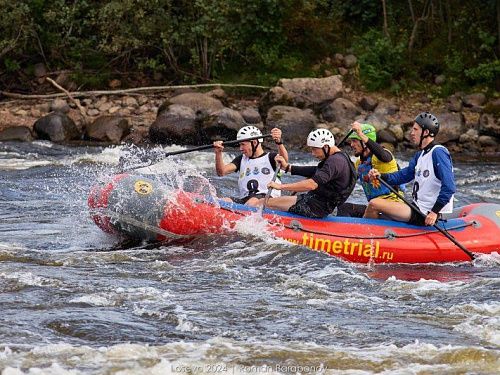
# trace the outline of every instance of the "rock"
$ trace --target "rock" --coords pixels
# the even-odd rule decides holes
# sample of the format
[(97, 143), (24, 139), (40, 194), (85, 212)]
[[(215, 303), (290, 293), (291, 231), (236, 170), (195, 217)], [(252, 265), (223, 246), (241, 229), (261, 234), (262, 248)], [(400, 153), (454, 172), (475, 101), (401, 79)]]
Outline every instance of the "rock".
[(462, 109), (462, 100), (459, 96), (453, 95), (452, 95), (448, 97), (446, 106), (449, 111), (454, 112), (460, 112)]
[(110, 102), (103, 102), (103, 103), (97, 106), (97, 102), (96, 104), (96, 108), (101, 112), (107, 112), (112, 107), (112, 103)]
[(347, 99), (342, 98), (338, 98), (331, 103), (325, 106), (321, 112), (322, 117), (325, 121), (338, 123), (341, 124), (348, 124), (352, 123), (355, 117), (361, 113), (361, 110), (353, 103)]
[(47, 71), (46, 67), (44, 63), (38, 63), (34, 65), (34, 74), (36, 78), (41, 78), (46, 76), (47, 75)]
[(100, 111), (96, 109), (90, 109), (86, 111), (88, 116), (95, 117), (93, 116), (98, 116), (100, 113)]
[(27, 111), (23, 109), (20, 109), (15, 112), (16, 115), (24, 117), (28, 115), (28, 111)]
[(436, 85), (441, 85), (445, 83), (446, 79), (445, 75), (440, 75), (436, 76), (434, 81)]
[(223, 108), (222, 110), (212, 113), (205, 119), (202, 122), (201, 128), (203, 132), (203, 138), (202, 142), (208, 141), (206, 142), (222, 139), (236, 139), (237, 131), (246, 124), (241, 114), (233, 109)]
[(495, 147), (495, 148), (499, 146), (499, 140), (496, 138), (491, 136), (485, 135), (481, 135), (478, 139), (479, 144), (484, 147)]
[(479, 124), (479, 128), (480, 134), (483, 134), (492, 136), (496, 137), (500, 137), (500, 122), (498, 117), (494, 117), (493, 115), (489, 114), (484, 114), (480, 117)]
[(463, 115), (459, 113), (447, 112), (439, 112), (434, 114), (438, 118), (440, 125), (440, 129), (438, 134), (436, 137), (436, 141), (443, 144), (450, 141), (458, 141), (461, 134), (463, 134), (465, 126), (464, 121)]
[(494, 115), (496, 117), (500, 117), (500, 98), (491, 101), (486, 104), (484, 108), (484, 112), (487, 113)]
[(119, 106), (113, 106), (107, 111), (111, 114), (113, 114), (119, 111), (122, 108)]
[(349, 54), (345, 56), (343, 64), (345, 68), (349, 69), (355, 67), (357, 64), (357, 60), (356, 56), (352, 55), (353, 54)]
[(378, 103), (378, 104), (374, 112), (378, 115), (382, 115), (383, 116), (396, 114), (399, 110), (399, 106), (396, 104), (388, 100), (383, 100)]
[(38, 118), (42, 116), (40, 115), (42, 115), (40, 110), (36, 108), (32, 108), (30, 112), (30, 116), (33, 117)]
[(94, 122), (87, 126), (86, 131), (86, 136), (91, 140), (114, 143), (115, 144), (119, 144), (122, 139), (130, 133), (131, 127), (129, 123), (125, 118), (117, 116), (102, 116), (97, 118)]
[(349, 71), (349, 70), (343, 67), (338, 67), (337, 70), (340, 75), (344, 77), (344, 76), (348, 75)]
[(384, 143), (395, 144), (397, 143), (397, 139), (396, 137), (390, 130), (386, 129), (383, 129), (377, 133), (377, 141), (380, 143)]
[(333, 64), (338, 67), (338, 66), (342, 66), (344, 62), (344, 56), (342, 54), (338, 53), (337, 52), (334, 56), (333, 60)]
[(121, 103), (123, 107), (129, 107), (136, 108), (138, 107), (138, 103), (136, 99), (133, 97), (127, 97), (129, 96), (122, 98), (122, 103)]
[(370, 124), (374, 126), (377, 131), (377, 132), (387, 128), (388, 124), (387, 119), (383, 116), (379, 114), (373, 113), (367, 117), (365, 121), (361, 121), (361, 122)]
[(398, 142), (400, 142), (404, 140), (404, 133), (403, 128), (401, 125), (398, 124), (390, 126), (389, 130), (394, 136)]
[(141, 95), (137, 97), (137, 101), (139, 106), (142, 106), (148, 103), (149, 101), (148, 97), (144, 95)]
[(193, 108), (187, 106), (176, 104), (171, 104), (167, 110), (161, 112), (151, 126), (149, 130), (149, 137), (152, 142), (166, 144), (179, 143), (196, 144), (200, 141), (199, 132), (196, 125), (196, 114)]
[(472, 93), (474, 94), (467, 95), (463, 98), (463, 102), (464, 106), (469, 107), (479, 107), (483, 106), (486, 101), (486, 97), (485, 94), (481, 93)]
[(479, 137), (478, 131), (474, 129), (469, 129), (468, 131), (463, 134), (460, 135), (459, 142), (462, 144), (469, 144), (477, 142)]
[(368, 96), (363, 96), (359, 102), (359, 104), (363, 110), (368, 111), (372, 111), (377, 107), (378, 103), (378, 102), (375, 98)]
[(29, 142), (33, 140), (31, 132), (29, 128), (24, 126), (16, 126), (14, 127), (9, 127), (1, 131), (0, 132), (0, 141), (14, 141)]
[(117, 79), (111, 79), (108, 84), (109, 88), (113, 89), (117, 89), (117, 88), (121, 87), (121, 81)]
[(306, 143), (306, 137), (315, 127), (318, 121), (310, 109), (302, 110), (294, 107), (282, 106), (275, 106), (270, 109), (267, 115), (266, 129), (270, 130), (275, 127), (281, 129), (283, 133), (283, 139), (288, 144), (303, 147)]
[(328, 101), (333, 101), (342, 95), (343, 85), (339, 76), (330, 76), (332, 77), (318, 78), (304, 78), (284, 79), (280, 79), (278, 83), (283, 89), (297, 96), (301, 96), (307, 98), (306, 102), (311, 102), (313, 106), (320, 105)]
[(246, 123), (254, 125), (257, 124), (257, 125), (262, 124), (262, 119), (259, 113), (256, 109), (252, 108), (246, 108), (241, 111), (241, 115)]
[(225, 102), (226, 101), (228, 97), (225, 91), (221, 88), (216, 88), (206, 93), (206, 95), (207, 95), (213, 98), (220, 100), (221, 102)]
[(80, 137), (80, 133), (73, 120), (63, 113), (59, 112), (53, 112), (37, 120), (34, 124), (34, 131), (36, 132), (39, 139), (45, 139), (56, 143), (79, 139)]
[(225, 107), (220, 100), (216, 99), (204, 94), (193, 92), (188, 93), (184, 93), (173, 97), (167, 100), (162, 104), (158, 110), (159, 113), (168, 108), (171, 104), (175, 104), (192, 108), (197, 114), (199, 111), (199, 116), (206, 116), (212, 113), (223, 109)]
[(70, 108), (65, 100), (61, 98), (57, 98), (52, 101), (50, 109), (51, 111), (56, 112), (68, 113), (70, 109)]

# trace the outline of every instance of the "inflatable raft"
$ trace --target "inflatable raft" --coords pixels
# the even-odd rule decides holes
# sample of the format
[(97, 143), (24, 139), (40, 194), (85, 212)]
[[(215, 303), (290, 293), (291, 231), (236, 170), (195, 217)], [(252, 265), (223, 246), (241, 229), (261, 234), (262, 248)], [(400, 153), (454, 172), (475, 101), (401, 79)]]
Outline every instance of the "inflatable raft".
[[(259, 215), (258, 209), (211, 199), (182, 191), (165, 191), (160, 183), (143, 176), (122, 174), (116, 176), (109, 182), (94, 187), (89, 195), (88, 202), (93, 221), (105, 232), (118, 234), (128, 237), (154, 241), (181, 241), (204, 235), (230, 231), (238, 221), (250, 215)], [(471, 261), (470, 257), (434, 227), (421, 227), (393, 221), (340, 217), (330, 217), (323, 219), (311, 219), (284, 212), (265, 209), (263, 214), (270, 235), (356, 263), (431, 263)], [(486, 203), (477, 203), (460, 208), (438, 225), (471, 252), (487, 254), (500, 251), (500, 204)]]

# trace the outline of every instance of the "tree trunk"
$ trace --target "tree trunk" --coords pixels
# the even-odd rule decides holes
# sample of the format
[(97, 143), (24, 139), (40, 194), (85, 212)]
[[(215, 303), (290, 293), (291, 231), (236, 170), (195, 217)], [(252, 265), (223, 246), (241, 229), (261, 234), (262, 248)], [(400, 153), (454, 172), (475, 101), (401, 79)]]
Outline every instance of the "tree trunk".
[(383, 16), (383, 30), (384, 34), (388, 39), (389, 37), (388, 27), (387, 16), (386, 1), (384, 0), (382, 0)]
[(500, 57), (500, 0), (497, 0), (496, 4), (497, 12), (497, 18), (498, 36), (498, 53)]
[(416, 20), (415, 18), (415, 14), (414, 12), (412, 0), (408, 0), (409, 8), (411, 16), (413, 22), (414, 24)]

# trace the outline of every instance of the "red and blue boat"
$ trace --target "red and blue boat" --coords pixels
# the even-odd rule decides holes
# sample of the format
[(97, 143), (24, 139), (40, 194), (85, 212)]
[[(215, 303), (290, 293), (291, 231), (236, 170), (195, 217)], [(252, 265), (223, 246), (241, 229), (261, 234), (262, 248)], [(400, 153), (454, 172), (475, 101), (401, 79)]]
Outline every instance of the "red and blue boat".
[[(200, 236), (231, 231), (239, 221), (251, 215), (259, 215), (258, 209), (214, 199), (180, 190), (166, 192), (161, 183), (142, 175), (121, 174), (114, 177), (108, 182), (95, 186), (89, 195), (88, 202), (93, 221), (106, 232), (149, 241), (184, 241)], [(274, 210), (265, 209), (262, 213), (269, 235), (355, 263), (434, 263), (471, 261), (471, 257), (435, 227), (421, 227), (395, 221), (340, 217), (328, 217), (324, 219), (314, 219)], [(500, 204), (490, 203), (477, 203), (458, 208), (444, 221), (440, 221), (438, 225), (457, 242), (474, 254), (500, 253)]]

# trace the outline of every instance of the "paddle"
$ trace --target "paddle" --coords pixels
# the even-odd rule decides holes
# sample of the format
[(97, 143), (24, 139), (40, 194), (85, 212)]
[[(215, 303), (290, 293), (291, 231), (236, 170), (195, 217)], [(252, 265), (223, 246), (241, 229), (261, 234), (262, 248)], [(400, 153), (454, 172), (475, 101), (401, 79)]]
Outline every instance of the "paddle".
[[(274, 188), (268, 188), (268, 190), (264, 199), (264, 202), (262, 206), (261, 207), (260, 214), (262, 217), (263, 213), (263, 212), (267, 204), (273, 189)], [(280, 166), (278, 162), (272, 178), (271, 182), (275, 182), (280, 170)]]
[[(150, 161), (146, 164), (138, 166), (132, 166), (128, 168), (124, 168), (123, 171), (125, 171), (147, 167), (157, 163), (168, 157), (173, 155), (177, 155), (186, 153), (208, 149), (213, 148), (213, 143), (208, 145), (204, 145), (188, 149), (170, 152), (164, 154), (159, 158), (153, 161)], [(229, 146), (238, 144), (242, 142), (254, 140), (262, 138), (271, 137), (271, 134), (266, 134), (264, 135), (256, 136), (243, 139), (223, 142), (223, 146)]]
[[(381, 183), (397, 196), (406, 204), (413, 210), (424, 218), (427, 217), (416, 205), (409, 201), (383, 179), (379, 176), (378, 178)], [(447, 232), (436, 224), (432, 226), (444, 235), (459, 248), (471, 258), (473, 261), (475, 258), (474, 254), (457, 241), (454, 237)]]
[(342, 146), (349, 137), (354, 131), (354, 129), (351, 129), (341, 141), (337, 146), (338, 148), (342, 147)]

